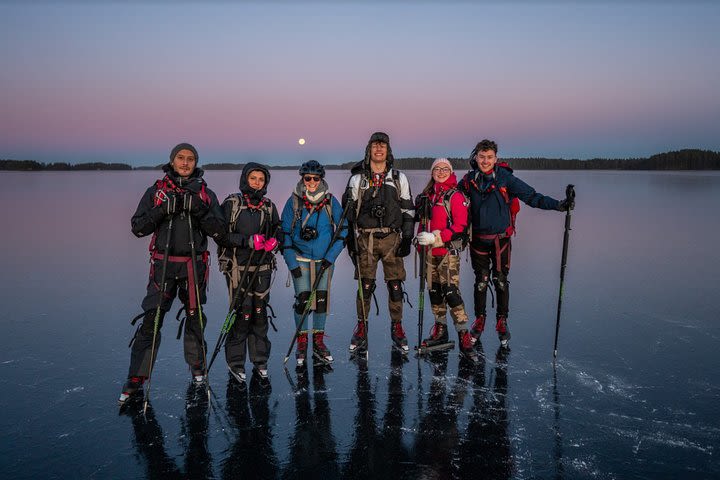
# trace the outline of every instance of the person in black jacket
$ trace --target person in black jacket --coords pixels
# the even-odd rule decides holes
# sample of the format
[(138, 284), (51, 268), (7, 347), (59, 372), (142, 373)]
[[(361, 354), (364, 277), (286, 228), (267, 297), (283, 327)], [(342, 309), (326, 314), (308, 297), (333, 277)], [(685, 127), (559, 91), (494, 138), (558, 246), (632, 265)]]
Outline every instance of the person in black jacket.
[[(268, 335), (268, 318), (267, 311), (272, 272), (275, 267), (275, 255), (283, 241), (278, 211), (274, 203), (265, 196), (270, 179), (270, 172), (266, 166), (249, 161), (243, 169), (239, 183), (240, 192), (229, 195), (221, 205), (228, 232), (218, 241), (220, 248), (218, 254), (220, 269), (226, 277), (231, 303), (239, 290), (238, 300), (241, 304), (231, 305), (239, 313), (225, 343), (226, 360), (231, 373), (239, 382), (245, 382), (245, 359), (248, 352), (256, 373), (264, 380), (268, 377), (267, 366), (271, 345)], [(257, 269), (257, 274), (253, 283), (249, 283)], [(247, 273), (243, 281), (243, 273), (247, 268)]]
[[(138, 328), (133, 339), (128, 377), (120, 397), (121, 403), (137, 392), (149, 375), (156, 358), (161, 339), (160, 329), (165, 315), (171, 307), (175, 297), (179, 296), (186, 312), (183, 344), (185, 359), (196, 382), (204, 381), (205, 362), (203, 329), (207, 322), (206, 317), (200, 318), (199, 304), (205, 304), (209, 260), (207, 235), (216, 239), (224, 233), (224, 222), (217, 198), (203, 179), (203, 170), (197, 166), (198, 158), (197, 150), (191, 144), (181, 143), (173, 148), (170, 155), (170, 162), (163, 166), (164, 176), (145, 191), (131, 220), (132, 231), (138, 238), (153, 234), (150, 245), (151, 257), (151, 266), (146, 295), (142, 302), (142, 323)], [(192, 269), (196, 265), (197, 271), (199, 298), (197, 298)], [(167, 270), (165, 278), (161, 278), (163, 261), (167, 254)], [(191, 234), (197, 257), (193, 263), (191, 256)], [(160, 312), (155, 335), (155, 315), (159, 304)], [(169, 251), (164, 251), (166, 244)]]
[(351, 202), (348, 218), (352, 228), (346, 239), (349, 253), (356, 267), (356, 274), (360, 279), (362, 290), (358, 289), (356, 302), (358, 322), (351, 339), (349, 352), (367, 351), (367, 322), (370, 300), (376, 285), (375, 277), (378, 263), (382, 261), (384, 276), (388, 290), (388, 307), (391, 320), (391, 337), (394, 346), (405, 354), (409, 350), (406, 336), (402, 325), (403, 307), (403, 283), (406, 278), (403, 258), (410, 254), (414, 222), (414, 206), (408, 180), (405, 174), (393, 167), (394, 160), (388, 134), (376, 131), (370, 138), (366, 147), (364, 159), (353, 166), (343, 199), (343, 209)]
[(511, 247), (511, 237), (514, 232), (511, 211), (512, 198), (516, 197), (531, 207), (546, 210), (566, 211), (575, 207), (572, 200), (558, 200), (538, 193), (532, 187), (513, 175), (512, 169), (497, 163), (497, 143), (486, 139), (478, 143), (470, 155), (469, 162), (471, 169), (459, 183), (459, 188), (470, 198), (470, 212), (472, 231), (470, 246), (471, 261), (475, 276), (474, 300), (475, 320), (470, 332), (477, 341), (484, 329), (486, 314), (486, 294), (489, 282), (493, 282), (497, 295), (496, 328), (502, 347), (507, 347), (510, 336), (507, 321), (509, 310), (509, 285), (508, 276), (510, 267)]

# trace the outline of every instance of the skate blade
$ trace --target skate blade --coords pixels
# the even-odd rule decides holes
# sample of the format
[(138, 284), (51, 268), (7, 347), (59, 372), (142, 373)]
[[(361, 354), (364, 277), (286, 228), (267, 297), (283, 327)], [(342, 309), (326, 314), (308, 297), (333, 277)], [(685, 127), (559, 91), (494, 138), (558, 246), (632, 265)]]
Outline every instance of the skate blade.
[(400, 346), (393, 344), (392, 346), (394, 350), (403, 354), (404, 355), (408, 355), (409, 353), (409, 348), (406, 344), (406, 346)]
[(437, 345), (430, 346), (424, 347), (423, 346), (419, 347), (416, 346), (415, 349), (417, 355), (422, 355), (434, 352), (440, 352), (449, 350), (454, 349), (455, 345), (455, 341), (449, 341), (449, 342)]
[(333, 363), (333, 359), (330, 355), (329, 359), (328, 357), (323, 357), (313, 352), (313, 366), (317, 366), (321, 364), (324, 365), (330, 365)]

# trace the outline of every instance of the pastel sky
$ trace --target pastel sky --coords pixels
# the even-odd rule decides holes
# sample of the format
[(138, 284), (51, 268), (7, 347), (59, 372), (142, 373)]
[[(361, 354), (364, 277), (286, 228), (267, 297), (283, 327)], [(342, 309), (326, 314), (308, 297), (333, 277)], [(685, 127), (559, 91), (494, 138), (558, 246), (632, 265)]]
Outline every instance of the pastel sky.
[(369, 135), (376, 130), (388, 131), (395, 156), (466, 156), (481, 138), (496, 139), (502, 157), (539, 156), (571, 158), (636, 157), (685, 148), (720, 149), (720, 2), (683, 1), (529, 2), (202, 2), (0, 2), (0, 158), (32, 159), (44, 162), (118, 161), (138, 166), (162, 163), (175, 143), (188, 140), (199, 149), (201, 163), (261, 161), (274, 165), (294, 164), (312, 158), (331, 164), (360, 159)]

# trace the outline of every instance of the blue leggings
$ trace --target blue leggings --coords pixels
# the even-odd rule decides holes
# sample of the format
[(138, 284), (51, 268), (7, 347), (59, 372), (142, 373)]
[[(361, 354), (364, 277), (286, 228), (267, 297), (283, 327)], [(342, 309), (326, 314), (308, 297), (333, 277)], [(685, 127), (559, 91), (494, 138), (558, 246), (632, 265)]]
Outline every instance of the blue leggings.
[[(299, 262), (302, 275), (298, 278), (293, 277), (294, 290), (297, 298), (303, 292), (310, 292), (312, 287), (310, 272), (310, 262)], [(324, 331), (325, 327), (327, 313), (324, 312), (320, 313), (313, 311), (313, 330), (318, 331)], [(317, 290), (327, 292), (334, 266), (330, 266), (323, 274), (318, 286)], [(303, 332), (307, 331), (309, 322), (308, 318), (310, 314), (307, 315), (300, 331)], [(294, 310), (295, 326), (299, 324), (302, 314)], [(321, 262), (316, 260), (315, 265), (316, 275), (319, 274)]]

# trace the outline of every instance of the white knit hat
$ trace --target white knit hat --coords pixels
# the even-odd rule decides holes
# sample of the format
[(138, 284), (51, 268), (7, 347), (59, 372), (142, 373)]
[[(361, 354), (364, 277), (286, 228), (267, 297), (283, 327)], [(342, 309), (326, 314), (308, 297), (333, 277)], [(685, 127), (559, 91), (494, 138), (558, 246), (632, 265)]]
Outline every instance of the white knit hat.
[(453, 168), (450, 162), (447, 158), (437, 158), (433, 163), (432, 162), (431, 171), (437, 166), (442, 163), (446, 164), (450, 169), (451, 172), (453, 172)]

